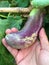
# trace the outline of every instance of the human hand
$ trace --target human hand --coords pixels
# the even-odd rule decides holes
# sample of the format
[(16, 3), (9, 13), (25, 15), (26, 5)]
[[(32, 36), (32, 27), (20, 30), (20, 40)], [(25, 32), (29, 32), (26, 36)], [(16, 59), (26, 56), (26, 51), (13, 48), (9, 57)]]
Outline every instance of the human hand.
[[(5, 39), (2, 40), (3, 43), (4, 45), (14, 57), (17, 62), (18, 65), (38, 65), (38, 64), (40, 65), (41, 63), (43, 63), (43, 62), (39, 63), (40, 60), (42, 59), (39, 60), (40, 54), (42, 55), (40, 51), (42, 51), (44, 49), (40, 50), (41, 49), (41, 46), (44, 46), (44, 44), (41, 41), (43, 38), (41, 38), (42, 37), (41, 35), (41, 33), (44, 34), (44, 36), (43, 37), (45, 36), (45, 32), (43, 32), (44, 30), (42, 29), (39, 35), (40, 36), (40, 42), (39, 41), (37, 41), (31, 46), (25, 49), (22, 49), (18, 51), (18, 50), (17, 50), (9, 46), (9, 45), (7, 45), (7, 43), (6, 43)], [(11, 30), (9, 29), (6, 31), (7, 34), (11, 33), (11, 32), (16, 32), (17, 30), (15, 28), (12, 28)], [(45, 40), (44, 41), (47, 40), (47, 39), (44, 38)], [(39, 44), (41, 42), (42, 44)], [(42, 32), (43, 32), (43, 33)], [(45, 51), (45, 50), (44, 50)], [(39, 57), (38, 57), (39, 56)], [(45, 59), (45, 58), (44, 59)]]
[(37, 65), (49, 65), (49, 42), (44, 29), (41, 29), (40, 34), (39, 32), (40, 44), (37, 45), (35, 51), (36, 61)]
[[(22, 49), (18, 51), (18, 50), (13, 48), (8, 45), (4, 37), (2, 40), (3, 44), (13, 56), (15, 59), (18, 65), (21, 64), (22, 65), (27, 63), (29, 63), (25, 61), (27, 60), (29, 61), (31, 59), (28, 60), (28, 57), (29, 59), (32, 55), (32, 51), (33, 53), (32, 48), (33, 50), (32, 46), (25, 49)], [(6, 34), (8, 34), (12, 32), (16, 32), (19, 31), (15, 28), (11, 28), (13, 29), (8, 29), (6, 30)], [(29, 65), (31, 63), (27, 64)], [(30, 54), (31, 52), (31, 56)], [(34, 45), (33, 44), (33, 46), (34, 46)]]

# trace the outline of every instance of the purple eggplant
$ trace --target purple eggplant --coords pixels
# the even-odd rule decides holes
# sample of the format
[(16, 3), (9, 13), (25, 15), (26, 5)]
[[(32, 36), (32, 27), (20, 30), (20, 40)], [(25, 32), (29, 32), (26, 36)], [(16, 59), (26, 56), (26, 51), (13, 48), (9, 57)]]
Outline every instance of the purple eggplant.
[(5, 37), (7, 44), (14, 48), (19, 49), (25, 48), (30, 46), (34, 43), (37, 38), (38, 34), (39, 31), (42, 26), (43, 19), (43, 15), (41, 11), (38, 9), (33, 9), (29, 15), (28, 19), (26, 23), (23, 28), (19, 31), (14, 33), (7, 34)]

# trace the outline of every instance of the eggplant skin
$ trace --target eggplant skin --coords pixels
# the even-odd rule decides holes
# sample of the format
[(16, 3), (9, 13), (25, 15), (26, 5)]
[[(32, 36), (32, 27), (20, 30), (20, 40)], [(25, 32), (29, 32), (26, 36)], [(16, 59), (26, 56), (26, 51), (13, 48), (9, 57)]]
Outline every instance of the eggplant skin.
[[(31, 46), (35, 41), (37, 37), (37, 35), (38, 34), (34, 33), (29, 37), (26, 36), (25, 38), (22, 38), (17, 35), (16, 34), (15, 32), (13, 37), (13, 34), (10, 34), (6, 35), (6, 37), (5, 38), (8, 44), (9, 45), (14, 48), (19, 49), (25, 48)], [(9, 40), (10, 38), (10, 42)], [(15, 36), (16, 36), (16, 37), (15, 38)]]
[(7, 44), (14, 48), (19, 49), (26, 48), (30, 46), (36, 41), (38, 34), (38, 33), (42, 26), (43, 20), (43, 13), (42, 13), (39, 11), (37, 11), (37, 13), (35, 15), (31, 16), (30, 15), (26, 23), (22, 29), (22, 30), (19, 31), (14, 33), (11, 33), (5, 36), (5, 41), (6, 39)]

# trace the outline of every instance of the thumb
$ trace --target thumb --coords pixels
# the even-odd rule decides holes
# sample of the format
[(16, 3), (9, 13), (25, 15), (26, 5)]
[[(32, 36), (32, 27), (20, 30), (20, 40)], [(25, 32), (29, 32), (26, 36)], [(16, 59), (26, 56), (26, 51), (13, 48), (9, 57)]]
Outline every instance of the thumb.
[(49, 44), (47, 36), (45, 32), (44, 28), (42, 28), (39, 34), (39, 35), (41, 46), (42, 49), (45, 49), (49, 51)]

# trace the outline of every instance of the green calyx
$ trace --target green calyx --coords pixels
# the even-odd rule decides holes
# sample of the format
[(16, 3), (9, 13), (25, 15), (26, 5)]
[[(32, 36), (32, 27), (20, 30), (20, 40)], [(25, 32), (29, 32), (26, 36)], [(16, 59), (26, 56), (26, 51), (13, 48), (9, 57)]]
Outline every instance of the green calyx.
[(49, 6), (49, 0), (32, 0), (31, 3), (32, 6), (38, 8), (42, 8), (48, 6)]
[(37, 14), (37, 12), (38, 14), (40, 10), (35, 8), (33, 9), (32, 10), (29, 15), (29, 16), (33, 16)]

